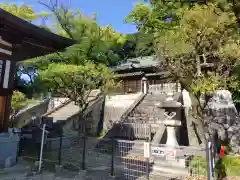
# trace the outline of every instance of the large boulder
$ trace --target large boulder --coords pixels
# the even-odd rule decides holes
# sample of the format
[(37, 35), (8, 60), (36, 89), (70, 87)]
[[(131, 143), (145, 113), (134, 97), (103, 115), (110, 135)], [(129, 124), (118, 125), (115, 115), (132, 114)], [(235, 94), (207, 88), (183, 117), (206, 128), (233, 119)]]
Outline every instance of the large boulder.
[(240, 139), (240, 119), (237, 111), (232, 99), (232, 96), (230, 92), (226, 90), (217, 90), (217, 91), (213, 93), (206, 107), (205, 112), (205, 117), (206, 121), (208, 124), (210, 133), (212, 133), (217, 132), (220, 139), (224, 141), (227, 141), (232, 148), (232, 150), (236, 152), (234, 153), (239, 153)]

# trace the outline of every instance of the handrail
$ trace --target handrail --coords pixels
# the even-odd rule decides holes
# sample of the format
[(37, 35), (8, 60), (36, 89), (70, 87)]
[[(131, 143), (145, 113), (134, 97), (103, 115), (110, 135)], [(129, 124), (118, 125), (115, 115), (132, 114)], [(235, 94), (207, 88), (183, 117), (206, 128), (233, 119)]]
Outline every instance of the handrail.
[(140, 95), (128, 109), (127, 107), (127, 109), (120, 118), (120, 122), (126, 119), (129, 115), (136, 107), (144, 98), (144, 97), (147, 95), (143, 93), (143, 94)]
[(42, 117), (48, 116), (49, 115), (63, 107), (67, 105), (73, 101), (69, 99), (67, 100), (58, 106), (54, 108), (42, 115)]

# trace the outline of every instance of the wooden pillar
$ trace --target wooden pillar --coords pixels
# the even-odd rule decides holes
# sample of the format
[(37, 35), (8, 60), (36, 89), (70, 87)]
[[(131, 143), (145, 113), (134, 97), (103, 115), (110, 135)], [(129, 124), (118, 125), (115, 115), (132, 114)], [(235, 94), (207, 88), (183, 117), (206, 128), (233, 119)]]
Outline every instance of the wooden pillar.
[(0, 96), (0, 130), (4, 129), (4, 121), (5, 109), (6, 101), (5, 103), (6, 99), (4, 96)]
[(0, 36), (0, 132), (4, 132), (8, 131), (9, 118), (11, 106), (11, 98), (13, 86), (14, 78), (15, 67), (15, 63), (12, 62), (12, 51), (13, 53), (12, 47), (13, 49), (12, 44), (7, 41)]
[(142, 92), (145, 94), (149, 93), (148, 92), (148, 81), (146, 77), (143, 77), (142, 80)]

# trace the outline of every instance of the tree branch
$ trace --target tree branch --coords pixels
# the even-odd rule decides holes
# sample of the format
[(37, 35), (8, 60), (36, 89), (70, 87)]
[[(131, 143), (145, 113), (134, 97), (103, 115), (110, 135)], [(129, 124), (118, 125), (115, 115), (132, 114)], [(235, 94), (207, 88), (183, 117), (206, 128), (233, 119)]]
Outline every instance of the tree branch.
[(60, 15), (59, 10), (60, 8), (58, 8), (58, 0), (54, 3), (50, 0), (51, 5), (49, 5), (40, 1), (38, 1), (38, 3), (44, 6), (50, 10), (52, 12), (53, 12), (59, 23), (63, 30), (67, 33), (70, 38), (74, 40), (74, 37), (69, 27), (67, 26), (71, 26), (69, 24), (69, 20), (67, 16), (67, 11), (68, 13), (67, 9), (65, 9), (62, 5), (61, 10), (62, 8), (63, 12), (64, 20), (63, 17)]

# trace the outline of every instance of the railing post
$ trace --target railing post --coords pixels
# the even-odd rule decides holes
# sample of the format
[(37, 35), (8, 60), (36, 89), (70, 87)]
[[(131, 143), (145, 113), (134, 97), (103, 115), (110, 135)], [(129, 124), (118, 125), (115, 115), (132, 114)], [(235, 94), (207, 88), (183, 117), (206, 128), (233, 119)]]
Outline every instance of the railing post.
[(152, 139), (151, 134), (151, 124), (149, 124), (149, 140), (151, 143), (151, 137)]
[(115, 159), (116, 145), (115, 141), (112, 137), (112, 150), (111, 165), (111, 169), (110, 176), (112, 176), (113, 178), (114, 174), (115, 162)]
[(144, 142), (144, 156), (146, 160), (145, 162), (146, 164), (146, 179), (149, 180), (149, 172), (150, 168), (149, 167), (150, 157), (151, 149), (150, 144), (148, 138), (146, 142)]
[(208, 180), (213, 180), (212, 164), (211, 149), (211, 143), (209, 139), (208, 138), (206, 145), (206, 151), (207, 165), (207, 170)]
[(62, 151), (62, 135), (61, 133), (59, 145), (58, 159), (58, 165), (61, 165)]
[(86, 166), (85, 168), (85, 160), (86, 156), (85, 158), (86, 154), (86, 137), (87, 136), (83, 135), (83, 147), (82, 160), (82, 170), (85, 170)]

